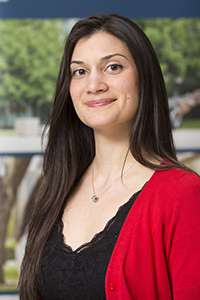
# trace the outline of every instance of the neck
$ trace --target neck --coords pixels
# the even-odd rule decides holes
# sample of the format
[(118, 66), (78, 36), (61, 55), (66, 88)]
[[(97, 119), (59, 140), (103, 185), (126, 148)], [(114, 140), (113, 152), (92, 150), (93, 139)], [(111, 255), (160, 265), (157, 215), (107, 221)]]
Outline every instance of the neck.
[(107, 130), (103, 132), (95, 130), (94, 132), (95, 138), (95, 157), (92, 164), (92, 168), (94, 169), (95, 175), (95, 180), (99, 180), (108, 181), (112, 178), (119, 174), (120, 175), (124, 165), (124, 172), (132, 164), (136, 162), (129, 150), (129, 135), (127, 129), (123, 130), (118, 129), (111, 133)]

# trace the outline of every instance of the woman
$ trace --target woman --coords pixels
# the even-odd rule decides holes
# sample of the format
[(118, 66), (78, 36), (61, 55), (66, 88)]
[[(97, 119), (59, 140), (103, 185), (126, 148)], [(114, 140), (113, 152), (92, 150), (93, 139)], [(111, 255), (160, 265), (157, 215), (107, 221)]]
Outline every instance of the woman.
[(115, 15), (89, 17), (80, 21), (74, 26), (67, 40), (58, 78), (53, 109), (49, 124), (49, 137), (44, 159), (44, 178), (28, 230), (28, 239), (19, 284), (21, 300), (97, 299), (120, 300), (172, 300), (200, 299), (200, 278), (199, 274), (200, 254), (200, 217), (200, 178), (177, 161), (172, 138), (166, 92), (161, 70), (154, 51), (148, 39), (140, 28), (127, 18)]

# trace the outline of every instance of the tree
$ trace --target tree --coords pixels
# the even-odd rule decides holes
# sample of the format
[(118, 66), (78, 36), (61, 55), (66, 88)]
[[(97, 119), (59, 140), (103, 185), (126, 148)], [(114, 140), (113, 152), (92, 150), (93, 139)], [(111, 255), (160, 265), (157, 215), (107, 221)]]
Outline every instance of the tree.
[(199, 58), (200, 48), (199, 38), (200, 26), (200, 19), (151, 19), (149, 20), (144, 20), (139, 22), (152, 42), (159, 58), (165, 79), (169, 96), (184, 94), (188, 92), (191, 92), (199, 87), (200, 77), (200, 62)]
[[(58, 20), (4, 20), (0, 22), (0, 34), (1, 38), (0, 45), (0, 108), (8, 106), (14, 111), (19, 112), (29, 111), (31, 115), (46, 116), (53, 94), (63, 46), (63, 37), (65, 36), (63, 22)], [(199, 88), (200, 76), (200, 62), (199, 58), (200, 46), (199, 40), (200, 24), (200, 19), (149, 19), (138, 21), (152, 41), (158, 55), (163, 71), (168, 91), (169, 96), (186, 93)]]
[(18, 188), (23, 178), (29, 164), (31, 157), (20, 157), (16, 158), (7, 158), (5, 162), (7, 171), (4, 177), (0, 177), (0, 283), (4, 283), (3, 269), (3, 265), (6, 259), (5, 254), (5, 243), (8, 223), (11, 211), (15, 202)]
[(0, 107), (9, 106), (13, 111), (20, 112), (29, 111), (31, 115), (35, 115), (39, 114), (47, 107), (53, 96), (56, 78), (58, 72), (59, 64), (63, 46), (62, 31), (64, 30), (60, 21), (52, 20), (53, 21), (31, 20), (8, 20), (0, 21), (0, 37), (1, 35), (0, 49)]

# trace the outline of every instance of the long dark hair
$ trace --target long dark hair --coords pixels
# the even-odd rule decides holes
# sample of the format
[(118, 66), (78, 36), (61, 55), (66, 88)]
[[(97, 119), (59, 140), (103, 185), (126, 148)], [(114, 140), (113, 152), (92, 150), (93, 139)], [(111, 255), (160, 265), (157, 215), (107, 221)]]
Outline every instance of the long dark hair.
[[(130, 150), (134, 158), (142, 164), (153, 169), (168, 168), (174, 166), (181, 167), (177, 160), (172, 138), (167, 97), (164, 81), (157, 57), (149, 40), (139, 26), (130, 20), (124, 17), (116, 15), (101, 15), (99, 16), (94, 16), (81, 20), (73, 27), (67, 39), (61, 63), (56, 89), (52, 112), (46, 127), (48, 134), (48, 143), (44, 154), (43, 173), (43, 178), (31, 219), (28, 226), (28, 238), (24, 258), (22, 263), (19, 283), (20, 297), (21, 300), (36, 300), (38, 296), (37, 282), (36, 278), (40, 265), (40, 259), (46, 242), (57, 219), (61, 217), (62, 212), (69, 194), (92, 161), (95, 155), (95, 147), (93, 130), (81, 122), (77, 115), (73, 106), (69, 91), (70, 79), (70, 70), (69, 66), (73, 51), (77, 41), (83, 37), (91, 35), (98, 31), (102, 31), (107, 32), (117, 37), (127, 45), (133, 57), (138, 71), (139, 79), (139, 104), (136, 116), (132, 125), (130, 137)], [(157, 165), (151, 162), (146, 158), (149, 156), (158, 159), (162, 158), (169, 163), (163, 165)]]

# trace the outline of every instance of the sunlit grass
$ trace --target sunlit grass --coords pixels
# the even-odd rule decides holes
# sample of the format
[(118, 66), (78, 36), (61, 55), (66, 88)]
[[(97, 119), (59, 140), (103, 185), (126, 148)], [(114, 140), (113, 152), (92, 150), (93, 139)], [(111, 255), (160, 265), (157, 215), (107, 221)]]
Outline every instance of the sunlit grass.
[(15, 136), (16, 134), (14, 129), (0, 129), (0, 136)]
[(194, 129), (199, 128), (200, 130), (200, 119), (184, 119), (182, 125), (181, 123), (181, 128), (192, 128)]
[(19, 275), (17, 270), (16, 267), (12, 266), (7, 266), (3, 268), (4, 272), (5, 282), (7, 283), (0, 285), (0, 292), (7, 293), (9, 292), (11, 295), (11, 293), (16, 294), (17, 292), (17, 288)]
[(10, 294), (13, 293), (13, 294), (17, 293), (17, 287), (14, 285), (8, 285), (6, 284), (2, 285), (1, 283), (0, 288), (0, 292), (7, 292), (5, 293), (9, 292)]

